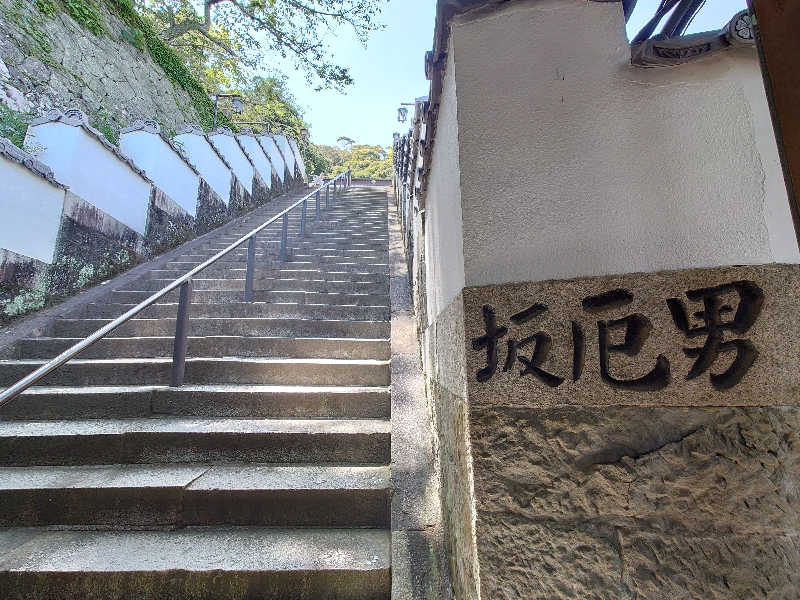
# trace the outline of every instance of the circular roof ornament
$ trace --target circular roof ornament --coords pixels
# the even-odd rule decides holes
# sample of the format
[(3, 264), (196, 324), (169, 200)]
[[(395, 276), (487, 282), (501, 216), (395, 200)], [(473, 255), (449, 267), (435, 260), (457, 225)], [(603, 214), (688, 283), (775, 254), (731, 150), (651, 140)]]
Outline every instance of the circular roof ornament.
[(748, 10), (743, 10), (736, 14), (730, 22), (728, 27), (729, 31), (729, 42), (734, 45), (751, 46), (755, 44), (754, 18)]

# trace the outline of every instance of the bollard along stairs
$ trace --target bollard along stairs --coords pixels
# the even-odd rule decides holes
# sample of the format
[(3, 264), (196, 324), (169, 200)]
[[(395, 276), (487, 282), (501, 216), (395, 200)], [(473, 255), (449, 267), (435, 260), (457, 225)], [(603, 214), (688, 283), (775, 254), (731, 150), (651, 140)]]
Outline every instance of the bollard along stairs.
[[(288, 214), (289, 255), (279, 260), (281, 227), (268, 227), (257, 235), (253, 302), (244, 302), (247, 243), (210, 266), (193, 279), (185, 376), (182, 387), (169, 387), (179, 290), (174, 290), (0, 409), (0, 597), (7, 599), (225, 599), (389, 598), (391, 585), (390, 483), (390, 348), (387, 199), (384, 191), (351, 187), (317, 220), (310, 209), (304, 237), (299, 237), (299, 210)], [(46, 335), (18, 342), (14, 359), (0, 361), (0, 389), (10, 385), (221, 250), (298, 199), (297, 193), (280, 198), (240, 218), (233, 226), (208, 235), (206, 242), (109, 295), (109, 303), (87, 305), (83, 317), (57, 320)]]

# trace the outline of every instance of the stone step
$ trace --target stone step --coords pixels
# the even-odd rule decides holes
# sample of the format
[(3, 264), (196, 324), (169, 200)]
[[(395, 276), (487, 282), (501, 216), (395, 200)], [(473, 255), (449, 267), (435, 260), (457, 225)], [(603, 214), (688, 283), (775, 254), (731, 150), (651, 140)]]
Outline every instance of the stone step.
[[(290, 256), (306, 255), (311, 256), (334, 256), (342, 258), (368, 258), (375, 262), (386, 261), (388, 257), (388, 251), (377, 243), (372, 247), (366, 247), (355, 251), (343, 242), (339, 247), (326, 242), (322, 242), (312, 245), (291, 245), (286, 247)], [(271, 244), (266, 249), (263, 242), (257, 242), (256, 251), (257, 258), (266, 255), (276, 257), (280, 249), (279, 243)], [(195, 254), (204, 256), (207, 252), (209, 257), (225, 249), (226, 245), (221, 243), (217, 243), (206, 247), (202, 246), (195, 249)], [(247, 253), (246, 248), (233, 250), (226, 256), (232, 255), (245, 258)]]
[(389, 526), (390, 468), (386, 466), (278, 465), (252, 463), (248, 464), (110, 465), (0, 467), (0, 527), (16, 526), (75, 525), (116, 529), (151, 527), (176, 528), (195, 525), (254, 525), (292, 527), (369, 527), (384, 528)]
[[(296, 319), (242, 318), (190, 318), (189, 335), (200, 336), (306, 337), (388, 338), (390, 334), (390, 323), (383, 321), (353, 321)], [(175, 332), (175, 319), (144, 319), (134, 318), (121, 325), (106, 337), (154, 337), (173, 336)], [(110, 322), (112, 319), (57, 319), (52, 326), (52, 337), (86, 337)]]
[(116, 386), (55, 387), (37, 386), (29, 389), (11, 402), (0, 407), (0, 419), (16, 420), (118, 419), (175, 416), (269, 418), (390, 418), (391, 407), (389, 388), (360, 386), (304, 386), (230, 385), (185, 385), (178, 388), (150, 385)]
[(388, 283), (379, 283), (355, 281), (311, 281), (299, 279), (269, 278), (264, 276), (253, 283), (256, 290), (271, 291), (286, 291), (297, 290), (321, 293), (362, 294), (386, 294), (388, 290)]
[[(282, 291), (294, 291), (336, 294), (368, 294), (387, 295), (389, 286), (388, 282), (356, 281), (320, 281), (301, 279), (293, 279), (262, 277), (254, 281), (254, 300), (271, 300), (270, 296), (259, 296), (257, 292)], [(244, 292), (245, 279), (231, 279), (229, 280), (204, 280), (215, 282), (211, 284), (200, 284), (204, 287), (193, 287), (193, 297), (203, 297), (198, 294), (205, 292)], [(124, 289), (113, 292), (142, 292), (141, 301), (147, 298), (166, 286), (158, 284), (159, 280), (141, 280)], [(165, 301), (177, 301), (179, 292), (176, 290), (164, 296)]]
[[(304, 239), (308, 241), (351, 241), (355, 243), (367, 243), (388, 242), (388, 233), (379, 230), (375, 231), (365, 231), (360, 229), (346, 230), (343, 227), (338, 229), (329, 229), (307, 230), (306, 235)], [(229, 235), (221, 235), (215, 239), (223, 241), (229, 245), (236, 242), (244, 236), (250, 233), (255, 227), (244, 229), (240, 232), (235, 232)], [(290, 232), (290, 240), (296, 240), (300, 238), (295, 234), (299, 233), (299, 228), (294, 232)], [(273, 237), (269, 234), (268, 239), (280, 239), (280, 237)]]
[[(388, 360), (390, 356), (390, 341), (381, 339), (250, 337), (236, 336), (209, 336), (205, 337), (189, 336), (188, 341), (188, 357), (229, 357), (233, 356), (250, 357), (326, 358), (343, 359), (371, 359)], [(80, 359), (124, 357), (132, 358), (171, 357), (173, 352), (174, 338), (170, 336), (155, 337), (105, 338), (100, 340), (79, 354)], [(83, 338), (60, 338), (41, 337), (20, 340), (15, 347), (15, 359), (50, 359), (78, 343)]]
[[(341, 265), (341, 270), (356, 270), (360, 268), (366, 271), (387, 272), (388, 257), (384, 256), (376, 258), (338, 257), (339, 256), (324, 257), (304, 255), (290, 255), (283, 261), (279, 260), (277, 253), (271, 253), (266, 254), (262, 251), (256, 251), (256, 267), (261, 268), (292, 268), (291, 263), (299, 263), (329, 266)], [(223, 268), (241, 264), (245, 267), (247, 260), (246, 252), (232, 252), (231, 254), (221, 257), (215, 264)], [(214, 253), (205, 254), (191, 253), (177, 256), (175, 261), (182, 262), (194, 262), (199, 265), (212, 257)]]
[[(252, 301), (262, 303), (290, 303), (316, 305), (323, 304), (336, 306), (347, 305), (386, 306), (388, 302), (386, 293), (362, 293), (354, 292), (344, 293), (296, 289), (278, 290), (254, 289)], [(192, 290), (192, 305), (234, 302), (244, 302), (244, 289), (240, 290)], [(136, 291), (132, 290), (121, 290), (110, 293), (110, 302), (117, 304), (137, 304), (149, 298), (155, 292), (151, 290)], [(300, 279), (294, 286), (322, 287), (330, 282)], [(180, 297), (177, 290), (160, 297), (158, 303), (176, 303)], [(384, 285), (388, 291), (388, 282), (377, 283), (368, 281), (363, 284), (374, 284), (368, 288), (368, 291)], [(359, 283), (357, 282), (337, 282), (331, 281), (331, 285), (343, 287), (339, 284)], [(258, 287), (265, 285), (259, 282)], [(298, 283), (305, 280), (306, 284)]]
[[(187, 358), (185, 365), (185, 383), (190, 384), (235, 384), (385, 386), (390, 384), (390, 361), (366, 359), (243, 358), (238, 356), (217, 358)], [(130, 385), (145, 382), (155, 385), (169, 385), (173, 357), (152, 358), (73, 359), (52, 372), (40, 381), (42, 385), (79, 386), (108, 385)], [(44, 364), (44, 360), (25, 360), (0, 360), (0, 386), (9, 386)]]
[(390, 421), (369, 419), (347, 420), (323, 419), (242, 419), (161, 417), (148, 419), (37, 421), (0, 421), (0, 465), (9, 466), (221, 462), (387, 464), (390, 460)]
[(137, 531), (115, 532), (83, 531), (54, 531), (38, 528), (14, 528), (0, 531), (0, 589), (4, 590), (4, 600), (142, 600), (146, 598), (207, 600), (257, 598), (261, 600), (388, 600), (391, 592), (391, 533), (387, 530), (361, 529), (282, 529), (258, 527), (214, 527), (210, 528), (188, 528), (177, 531)]
[[(294, 303), (236, 302), (227, 303), (192, 303), (190, 315), (197, 318), (209, 317), (240, 318), (253, 318), (257, 317), (299, 319), (329, 319), (363, 321), (388, 321), (390, 317), (389, 306), (312, 305)], [(85, 316), (91, 318), (114, 318), (123, 314), (135, 306), (134, 304), (100, 304), (90, 303), (85, 309)], [(177, 314), (178, 303), (159, 303), (149, 307), (140, 313), (141, 318), (170, 318)]]
[[(258, 268), (254, 274), (254, 281), (266, 278), (273, 278), (296, 279), (320, 281), (355, 281), (379, 283), (388, 283), (389, 279), (386, 273), (366, 273), (342, 271), (320, 268), (284, 269), (279, 268), (270, 270)], [(155, 269), (148, 274), (148, 279), (163, 279), (174, 280), (184, 275), (191, 267), (185, 268)], [(232, 267), (219, 270), (226, 274), (225, 276), (234, 279), (244, 279), (246, 275), (246, 266)], [(202, 274), (207, 275), (218, 273), (210, 267)]]

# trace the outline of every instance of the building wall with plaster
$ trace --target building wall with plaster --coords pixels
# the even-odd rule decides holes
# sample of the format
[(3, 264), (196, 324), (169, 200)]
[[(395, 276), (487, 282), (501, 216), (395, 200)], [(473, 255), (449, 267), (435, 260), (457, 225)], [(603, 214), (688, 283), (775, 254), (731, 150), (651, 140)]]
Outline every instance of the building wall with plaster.
[(465, 284), (470, 285), (718, 265), (800, 261), (755, 49), (735, 50), (677, 68), (643, 69), (631, 66), (621, 4), (572, 0), (514, 2), (488, 16), (455, 18), (451, 33), (457, 78), (464, 241)]
[(257, 137), (272, 164), (277, 172), (280, 182), (283, 183), (285, 178), (286, 165), (279, 149), (275, 141), (271, 136), (264, 135)]
[(426, 279), (429, 284), (427, 293), (428, 315), (433, 321), (455, 297), (465, 285), (464, 258), (463, 250), (465, 242), (462, 224), (461, 168), (459, 134), (456, 69), (452, 50), (448, 55), (444, 76), (442, 99), (437, 120), (437, 133), (433, 149), (432, 168), (429, 179), (429, 187), (426, 196), (426, 228), (432, 233), (425, 238), (425, 248), (427, 271)]
[[(632, 68), (620, 3), (559, 0), (495, 2), (440, 0), (432, 66), (432, 89), (419, 202), (424, 226), (412, 225), (425, 277), (416, 278), (426, 308), (421, 340), (429, 403), (438, 431), (444, 517), (455, 598), (790, 598), (799, 585), (800, 559), (795, 542), (800, 512), (798, 486), (800, 398), (797, 393), (799, 254), (756, 52), (745, 47), (670, 69)], [(711, 366), (691, 378), (691, 370), (707, 347), (710, 310), (689, 291), (718, 288), (722, 342), (737, 341), (711, 357)], [(631, 314), (643, 322), (641, 345), (623, 350)], [(752, 301), (759, 316), (746, 327), (731, 325), (735, 313)], [(588, 298), (617, 291), (626, 300), (595, 310)], [(658, 381), (630, 389), (618, 381), (635, 380), (660, 364)], [(669, 301), (681, 300), (691, 322), (684, 333)], [(737, 294), (733, 282), (746, 282), (757, 300)], [(739, 378), (727, 388), (712, 382), (732, 372)]]
[(197, 169), (215, 192), (229, 205), (232, 174), (225, 164), (215, 152), (204, 135), (193, 133), (185, 133), (176, 136), (174, 140), (183, 147), (187, 155)]
[(209, 139), (229, 164), (233, 172), (243, 185), (252, 193), (252, 184), (254, 172), (254, 168), (247, 157), (243, 152), (236, 139), (232, 134), (210, 134)]
[(288, 139), (285, 135), (274, 135), (273, 137), (283, 157), (287, 172), (289, 177), (294, 177), (295, 173), (295, 159), (290, 145)]
[(121, 161), (95, 137), (87, 134), (83, 127), (54, 121), (29, 126), (25, 143), (38, 149), (37, 158), (52, 168), (57, 179), (70, 187), (73, 192), (141, 234), (145, 233), (152, 184), (135, 171), (127, 164)]
[(65, 192), (63, 188), (57, 186), (31, 173), (26, 167), (0, 158), (3, 162), (2, 167), (2, 189), (0, 193), (3, 209), (3, 216), (0, 220), (0, 247), (48, 264), (53, 262), (56, 241), (63, 208)]
[(192, 217), (197, 216), (197, 204), (200, 182), (200, 177), (185, 162), (159, 135), (140, 130), (123, 133), (120, 137), (120, 147), (123, 153), (130, 157), (147, 175)]
[(256, 138), (251, 135), (238, 135), (237, 139), (247, 152), (252, 159), (255, 167), (261, 177), (268, 187), (272, 188), (273, 170), (271, 162)]

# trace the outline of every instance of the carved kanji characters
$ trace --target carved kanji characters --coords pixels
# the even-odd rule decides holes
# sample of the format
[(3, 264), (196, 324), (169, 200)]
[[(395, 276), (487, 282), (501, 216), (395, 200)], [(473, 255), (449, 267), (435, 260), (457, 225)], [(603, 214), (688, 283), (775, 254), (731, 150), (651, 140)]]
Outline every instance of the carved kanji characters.
[[(686, 377), (687, 381), (703, 374), (714, 364), (720, 353), (735, 352), (736, 356), (727, 370), (718, 374), (710, 373), (710, 380), (713, 387), (718, 390), (726, 390), (736, 385), (743, 378), (758, 356), (758, 351), (750, 340), (740, 338), (724, 341), (724, 330), (739, 334), (745, 334), (757, 319), (762, 309), (764, 298), (763, 290), (750, 281), (737, 281), (726, 284), (686, 291), (686, 296), (692, 301), (703, 301), (704, 310), (693, 313), (694, 317), (702, 320), (704, 325), (691, 327), (686, 307), (680, 298), (671, 298), (666, 301), (675, 324), (689, 339), (706, 335), (704, 346), (684, 348), (684, 353), (688, 356), (696, 359)], [(723, 303), (722, 296), (731, 290), (739, 296), (738, 306), (732, 319), (726, 321), (722, 315), (733, 312), (733, 307)]]
[(479, 382), (489, 381), (496, 371), (498, 362), (497, 341), (506, 335), (508, 331), (507, 327), (497, 327), (496, 320), (496, 315), (493, 307), (489, 305), (484, 305), (482, 310), (485, 329), (486, 333), (482, 336), (472, 340), (472, 346), (474, 350), (486, 349), (486, 366), (477, 372), (476, 377)]
[[(640, 313), (635, 313), (619, 319), (597, 321), (598, 328), (600, 371), (602, 380), (615, 388), (639, 391), (656, 391), (666, 388), (670, 381), (670, 363), (663, 354), (658, 354), (654, 368), (643, 376), (633, 379), (623, 379), (612, 376), (610, 368), (610, 353), (620, 353), (630, 356), (635, 356), (640, 352), (652, 329), (652, 325), (649, 319)], [(587, 312), (597, 312), (629, 304), (633, 299), (632, 294), (626, 290), (618, 289), (584, 299), (583, 306)], [(610, 331), (625, 328), (625, 337), (622, 343), (610, 344)]]

